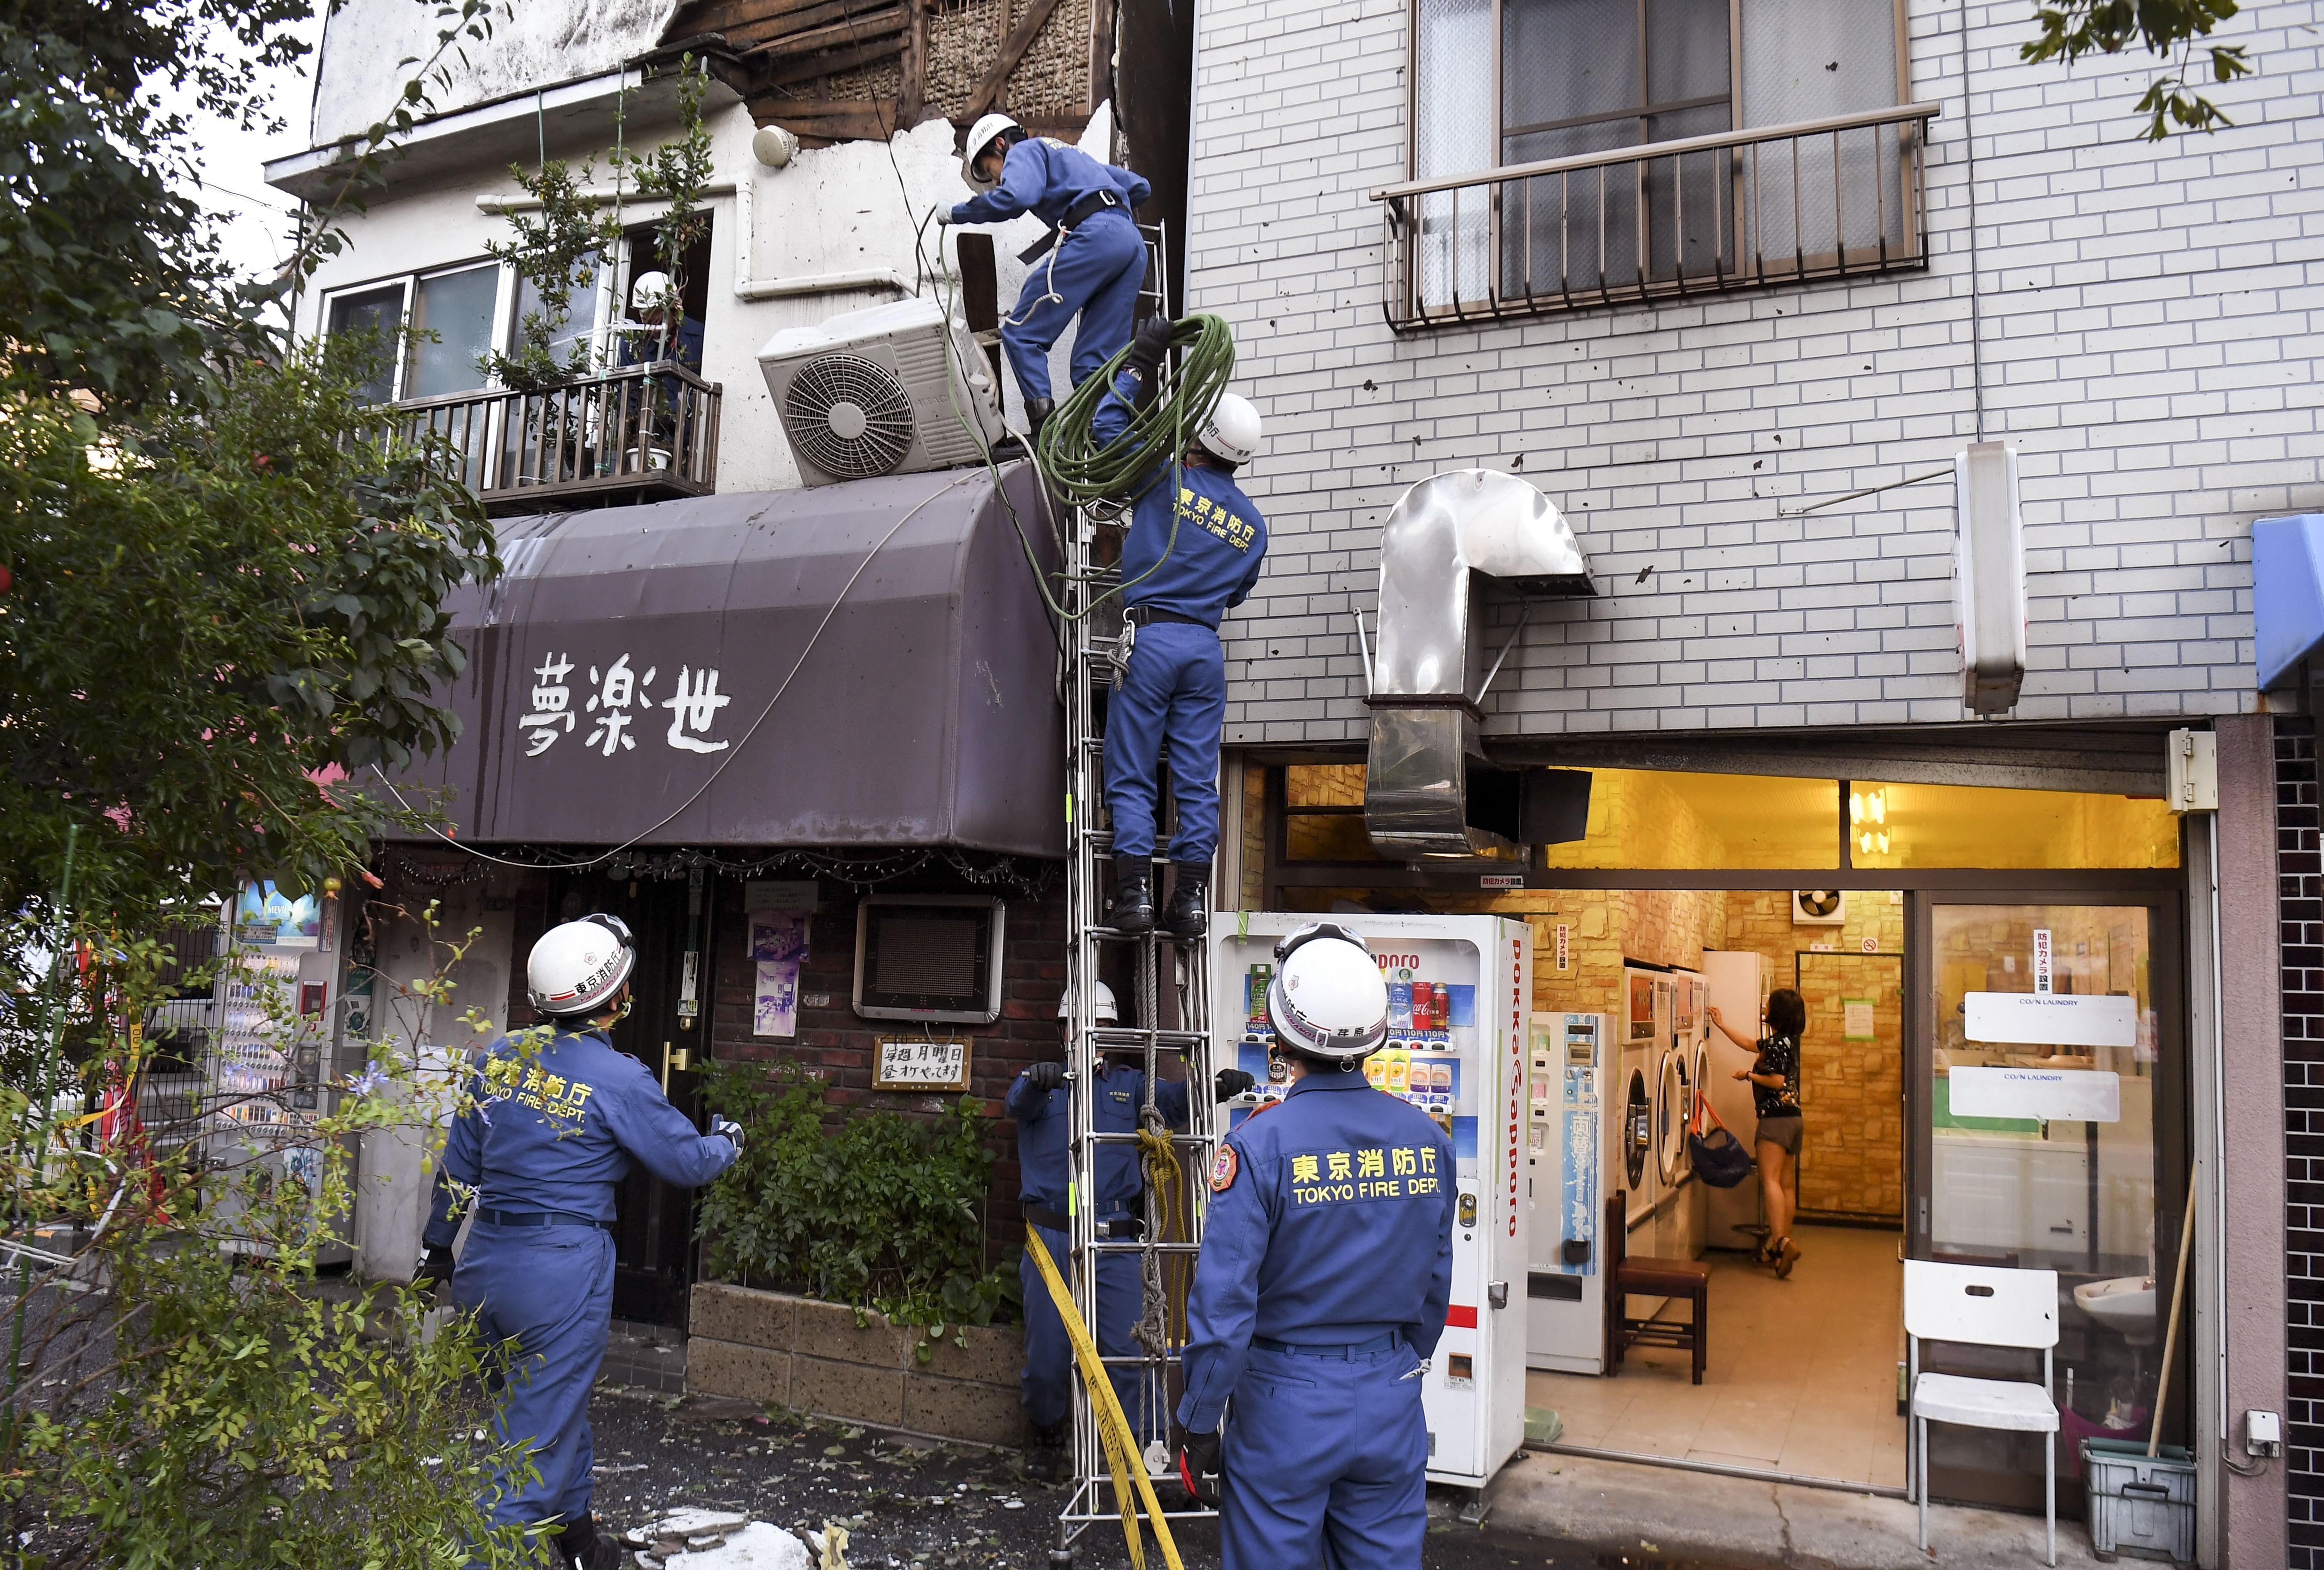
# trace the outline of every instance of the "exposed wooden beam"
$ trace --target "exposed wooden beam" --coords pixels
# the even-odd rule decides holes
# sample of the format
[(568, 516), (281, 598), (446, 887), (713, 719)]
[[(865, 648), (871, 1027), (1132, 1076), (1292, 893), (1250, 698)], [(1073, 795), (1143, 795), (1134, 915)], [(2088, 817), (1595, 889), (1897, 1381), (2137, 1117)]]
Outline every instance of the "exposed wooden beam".
[(739, 53), (746, 59), (768, 52), (783, 52), (788, 41), (799, 34), (853, 15), (890, 9), (897, 0), (819, 0), (731, 29), (727, 33), (730, 42), (743, 46)]
[[(847, 18), (830, 24), (770, 42), (752, 51), (752, 59), (760, 61), (788, 61), (822, 50), (857, 46), (901, 32), (906, 25), (905, 13), (899, 6), (871, 15)], [(778, 72), (787, 68), (776, 66)]]
[(769, 122), (781, 124), (800, 135), (835, 141), (855, 139), (884, 139), (893, 128), (885, 107), (858, 101), (843, 104), (823, 101), (827, 106), (824, 113), (798, 114), (795, 105), (805, 101), (779, 102), (761, 108)]
[(1092, 31), (1087, 107), (1092, 114), (1112, 95), (1112, 61), (1116, 45), (1117, 0), (1092, 0)]
[(796, 59), (777, 66), (767, 78), (770, 86), (778, 87), (836, 75), (903, 53), (906, 41), (898, 35), (849, 48)]
[(897, 123), (901, 129), (910, 129), (918, 124), (925, 107), (928, 54), (928, 26), (927, 0), (904, 0), (907, 16)]
[(1057, 0), (1032, 0), (1025, 14), (1007, 36), (999, 53), (961, 113), (960, 118), (970, 123), (994, 106), (1007, 81), (1054, 11)]

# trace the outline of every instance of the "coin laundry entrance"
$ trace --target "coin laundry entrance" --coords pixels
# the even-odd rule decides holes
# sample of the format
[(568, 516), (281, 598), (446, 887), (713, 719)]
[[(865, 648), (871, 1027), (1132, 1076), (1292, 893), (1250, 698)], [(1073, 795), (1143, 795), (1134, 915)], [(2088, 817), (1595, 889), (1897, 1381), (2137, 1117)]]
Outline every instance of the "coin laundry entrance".
[[(1575, 840), (1431, 869), (1369, 858), (1360, 764), (1289, 763), (1245, 774), (1246, 881), (1271, 909), (1519, 916), (1535, 939), (1527, 1118), (1532, 1200), (1527, 1400), (1537, 1433), (1554, 1409), (1566, 1449), (1901, 1493), (1907, 1475), (1900, 1261), (1911, 1256), (2059, 1272), (2060, 1507), (2079, 1511), (2078, 1440), (2148, 1435), (2162, 1380), (2163, 1331), (2190, 1174), (2181, 823), (2158, 800), (2109, 794), (1624, 769), (1592, 770), (1586, 831)], [(1694, 1171), (1687, 1134), (1715, 1120), (1754, 1144), (1750, 1088), (1735, 1078), (1755, 1057), (1711, 1024), (1712, 1010), (1745, 1042), (1757, 1042), (1768, 993), (1796, 989), (1808, 1013), (1799, 1056), (1803, 1131), (1792, 1193), (1801, 1258), (1785, 1280), (1753, 1260), (1766, 1221), (1757, 1173), (1722, 1190)], [(2040, 1510), (2043, 1457), (2038, 1439), (1940, 1428), (1931, 1439), (1932, 1495)], [(1703, 1278), (1697, 1301), (1653, 1272), (1647, 1290), (1616, 1293), (1609, 1280), (1622, 1257), (1683, 1262)], [(2183, 1326), (2162, 1426), (2166, 1443), (2186, 1437), (2190, 1363)], [(1999, 1375), (2016, 1360), (1945, 1347), (1923, 1365)], [(1701, 1303), (1701, 1381), (1689, 1330)]]

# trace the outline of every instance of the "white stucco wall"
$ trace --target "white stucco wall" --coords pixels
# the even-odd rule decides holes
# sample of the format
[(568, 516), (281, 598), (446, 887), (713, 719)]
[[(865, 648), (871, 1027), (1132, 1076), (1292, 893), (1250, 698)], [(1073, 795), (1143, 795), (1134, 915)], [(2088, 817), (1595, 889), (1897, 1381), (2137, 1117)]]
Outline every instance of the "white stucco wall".
[[(801, 483), (755, 358), (776, 332), (896, 298), (890, 287), (862, 287), (763, 299), (740, 298), (737, 281), (767, 282), (887, 269), (909, 283), (942, 261), (939, 298), (949, 298), (956, 262), (951, 232), (928, 224), (917, 243), (927, 267), (915, 267), (915, 228), (932, 207), (967, 198), (947, 123), (933, 120), (887, 142), (857, 142), (801, 151), (780, 170), (760, 165), (750, 150), (755, 127), (746, 108), (737, 104), (712, 115), (715, 181), (749, 185), (748, 246), (739, 243), (742, 203), (733, 191), (715, 197), (703, 375), (724, 388), (717, 485), (721, 492), (788, 489)], [(347, 245), (318, 271), (300, 303), (300, 332), (318, 331), (324, 298), (332, 291), (374, 280), (484, 259), (485, 243), (509, 236), (507, 218), (478, 211), (477, 197), (519, 195), (505, 168), (480, 167), (452, 179), (393, 188), (345, 222)], [(1028, 215), (993, 230), (1002, 309), (1013, 304), (1029, 270), (1015, 258), (1045, 232)], [(574, 166), (594, 158), (602, 182), (613, 132), (609, 124), (603, 145), (556, 150)], [(1084, 140), (1102, 151), (1111, 136), (1111, 115), (1101, 110)], [(1063, 388), (1072, 338), (1070, 332), (1051, 355), (1053, 381)], [(1005, 393), (1012, 424), (1021, 427), (1021, 398), (1010, 376)], [(626, 210), (632, 223), (650, 219), (661, 207), (632, 204)]]
[[(615, 5), (592, 5), (586, 0), (522, 0), (521, 4), (494, 8), (489, 40), (462, 40), (438, 60), (444, 80), (429, 79), (432, 113), (442, 114), (533, 88), (607, 73), (658, 46), (678, 0)], [(347, 0), (327, 17), (318, 68), (311, 124), (311, 144), (321, 145), (359, 133), (388, 114), (418, 65), (438, 55), (438, 35), (445, 26), (434, 5), (415, 0)]]

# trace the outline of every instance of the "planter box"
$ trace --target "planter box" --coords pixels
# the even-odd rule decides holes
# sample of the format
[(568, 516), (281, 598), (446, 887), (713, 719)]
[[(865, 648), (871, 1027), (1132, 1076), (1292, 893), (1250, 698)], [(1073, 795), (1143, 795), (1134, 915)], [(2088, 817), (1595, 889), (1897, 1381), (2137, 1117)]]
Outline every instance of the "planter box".
[(816, 1415), (944, 1438), (1003, 1446), (1019, 1445), (1025, 1437), (1019, 1383), (1023, 1354), (1020, 1327), (967, 1327), (950, 1331), (925, 1364), (915, 1359), (918, 1331), (847, 1307), (803, 1297), (715, 1283), (698, 1283), (693, 1290), (686, 1371), (688, 1392), (739, 1398)]

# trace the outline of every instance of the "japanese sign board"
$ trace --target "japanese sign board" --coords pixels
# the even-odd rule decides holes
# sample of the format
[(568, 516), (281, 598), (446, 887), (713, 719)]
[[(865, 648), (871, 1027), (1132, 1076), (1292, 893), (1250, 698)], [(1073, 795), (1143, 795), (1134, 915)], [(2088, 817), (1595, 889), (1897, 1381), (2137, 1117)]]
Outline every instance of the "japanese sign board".
[(1971, 992), (1964, 996), (1964, 1033), (1969, 1041), (1982, 1043), (2078, 1047), (2133, 1048), (2138, 1036), (2138, 1010), (2134, 998), (2105, 995)]
[(965, 1091), (968, 1088), (970, 1049), (965, 1040), (881, 1039), (877, 1042), (877, 1058), (873, 1084), (874, 1089)]

